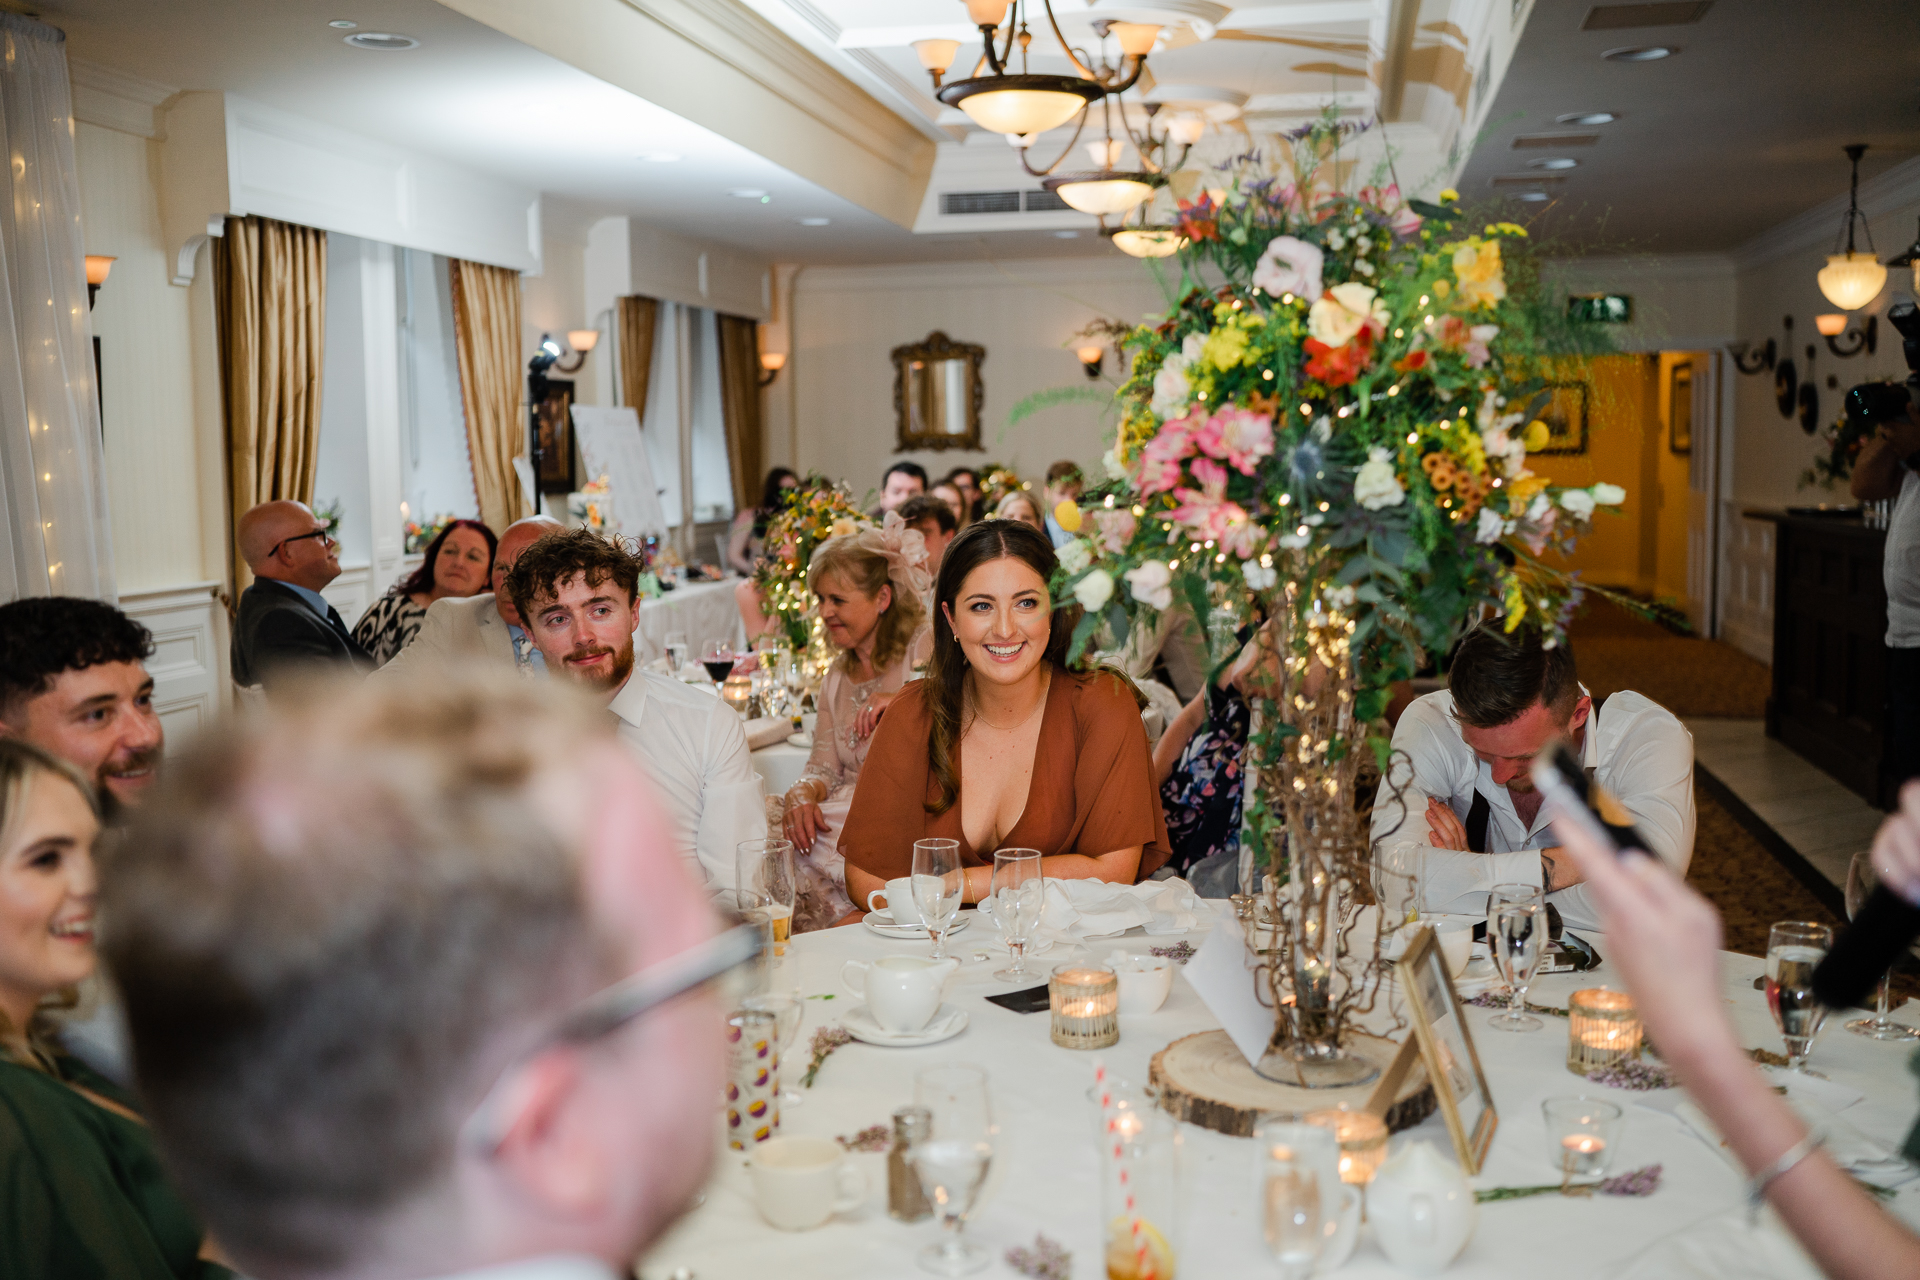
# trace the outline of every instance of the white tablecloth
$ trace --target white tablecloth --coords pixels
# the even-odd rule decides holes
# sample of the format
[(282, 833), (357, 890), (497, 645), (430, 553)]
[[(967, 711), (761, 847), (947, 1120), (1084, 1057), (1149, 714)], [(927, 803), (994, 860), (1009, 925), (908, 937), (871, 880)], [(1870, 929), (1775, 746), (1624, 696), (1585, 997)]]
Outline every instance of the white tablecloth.
[(763, 780), (765, 794), (769, 797), (781, 795), (799, 779), (811, 754), (810, 750), (784, 742), (752, 751), (752, 767)]
[(689, 640), (691, 661), (699, 661), (704, 644), (711, 640), (724, 639), (737, 646), (744, 644), (744, 630), (734, 593), (740, 579), (731, 577), (715, 583), (685, 583), (662, 596), (642, 602), (635, 634), (636, 659), (643, 663), (664, 655), (665, 638), (669, 632), (684, 632)]
[[(1663, 1164), (1663, 1186), (1649, 1199), (1540, 1197), (1480, 1206), (1477, 1230), (1451, 1274), (1541, 1277), (1814, 1274), (1796, 1248), (1765, 1220), (1758, 1234), (1745, 1227), (1740, 1176), (1675, 1118), (1635, 1104), (1667, 1095), (1614, 1091), (1575, 1078), (1565, 1070), (1566, 1022), (1549, 1016), (1542, 1031), (1511, 1035), (1486, 1028), (1493, 1011), (1466, 1009), (1501, 1119), (1478, 1186), (1531, 1185), (1557, 1180), (1547, 1160), (1540, 1102), (1551, 1095), (1600, 1094), (1624, 1105), (1625, 1115), (1616, 1172)], [(981, 998), (1009, 988), (989, 976), (1006, 958), (970, 959), (993, 935), (990, 923), (978, 919), (950, 943), (965, 964), (949, 983), (946, 998), (971, 1016), (968, 1030), (942, 1044), (905, 1050), (850, 1043), (831, 1056), (803, 1105), (784, 1112), (781, 1132), (833, 1136), (890, 1123), (891, 1109), (912, 1102), (914, 1071), (931, 1064), (962, 1060), (987, 1067), (1000, 1130), (994, 1187), (967, 1232), (995, 1256), (986, 1277), (1011, 1277), (1003, 1252), (1043, 1231), (1073, 1251), (1075, 1280), (1097, 1280), (1103, 1265), (1094, 1144), (1085, 1095), (1097, 1055), (1113, 1073), (1144, 1082), (1151, 1054), (1183, 1035), (1219, 1025), (1181, 977), (1158, 1014), (1121, 1019), (1121, 1041), (1098, 1055), (1051, 1045), (1047, 1014), (1013, 1014)], [(741, 1154), (722, 1151), (703, 1203), (657, 1244), (641, 1265), (646, 1280), (661, 1280), (685, 1266), (700, 1280), (776, 1275), (786, 1280), (892, 1280), (919, 1275), (913, 1255), (940, 1232), (931, 1221), (905, 1226), (886, 1216), (884, 1155), (855, 1154), (870, 1186), (865, 1207), (800, 1236), (773, 1229), (756, 1213)], [(1263, 1276), (1272, 1273), (1255, 1212), (1252, 1143), (1184, 1125), (1187, 1199), (1179, 1271), (1184, 1280)], [(1897, 1145), (1916, 1112), (1915, 1086), (1903, 1067), (1910, 1049), (1847, 1034), (1837, 1016), (1829, 1019), (1810, 1065), (1866, 1097), (1840, 1114), (1857, 1128)], [(926, 942), (886, 940), (858, 926), (798, 936), (782, 969), (810, 998), (788, 1076), (805, 1072), (807, 1039), (851, 1006), (838, 975), (846, 959), (926, 953)], [(1764, 962), (1730, 954), (1722, 957), (1726, 996), (1746, 1046), (1780, 1049), (1780, 1040), (1753, 982)], [(1531, 995), (1564, 1008), (1570, 991), (1610, 981), (1605, 965), (1596, 973), (1545, 976)], [(1340, 1276), (1397, 1276), (1368, 1229)], [(1452, 1159), (1444, 1123), (1437, 1114), (1393, 1143), (1422, 1138)], [(1117, 947), (1137, 952), (1175, 939), (1130, 936), (1088, 944), (1094, 958)], [(1890, 1207), (1910, 1223), (1920, 1221), (1920, 1181), (1904, 1186)], [(1042, 971), (1068, 957), (1048, 954), (1033, 962)]]

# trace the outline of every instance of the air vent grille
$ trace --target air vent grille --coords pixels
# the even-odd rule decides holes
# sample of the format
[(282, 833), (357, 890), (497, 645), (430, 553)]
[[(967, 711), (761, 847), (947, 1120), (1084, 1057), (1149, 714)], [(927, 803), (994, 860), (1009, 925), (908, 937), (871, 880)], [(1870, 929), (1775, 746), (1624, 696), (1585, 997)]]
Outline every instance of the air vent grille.
[(1071, 207), (1054, 192), (1043, 189), (1024, 191), (1024, 211), (1030, 213), (1071, 211)]
[(1583, 30), (1615, 30), (1662, 26), (1686, 25), (1699, 22), (1712, 7), (1712, 0), (1680, 0), (1673, 2), (1602, 5), (1596, 6), (1589, 11), (1582, 25)]
[(1525, 175), (1497, 175), (1491, 178), (1491, 185), (1497, 188), (1506, 187), (1540, 187), (1564, 184), (1565, 176), (1552, 174), (1527, 174)]
[(1601, 135), (1597, 133), (1557, 133), (1553, 134), (1529, 134), (1516, 136), (1511, 143), (1512, 149), (1557, 149), (1571, 147), (1584, 147), (1597, 145)]
[(1072, 208), (1054, 193), (1043, 189), (1025, 190), (947, 192), (940, 195), (940, 211), (943, 216), (989, 214), (1071, 212)]

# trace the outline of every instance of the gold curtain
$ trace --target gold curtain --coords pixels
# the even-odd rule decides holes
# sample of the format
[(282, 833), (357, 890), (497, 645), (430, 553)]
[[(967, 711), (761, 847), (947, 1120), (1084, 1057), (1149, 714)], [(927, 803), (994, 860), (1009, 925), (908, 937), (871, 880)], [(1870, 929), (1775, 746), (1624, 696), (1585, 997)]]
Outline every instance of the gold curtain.
[(626, 296), (618, 299), (619, 356), (622, 379), (622, 403), (634, 408), (644, 423), (656, 337), (659, 303), (656, 299), (642, 296)]
[(528, 450), (528, 429), (522, 412), (521, 295), (518, 271), (451, 258), (449, 265), (461, 393), (476, 497), (481, 519), (498, 534), (514, 521), (531, 513), (512, 461)]
[(233, 531), (239, 516), (260, 502), (288, 499), (311, 504), (317, 460), (325, 324), (326, 232), (255, 216), (226, 219), (226, 233), (215, 242), (213, 256), (223, 406), (227, 443), (229, 500), (229, 543), (236, 593), (251, 582), (251, 574), (234, 545)]
[(719, 340), (722, 414), (736, 511), (752, 508), (759, 502), (763, 463), (763, 438), (756, 321), (722, 314), (717, 317)]

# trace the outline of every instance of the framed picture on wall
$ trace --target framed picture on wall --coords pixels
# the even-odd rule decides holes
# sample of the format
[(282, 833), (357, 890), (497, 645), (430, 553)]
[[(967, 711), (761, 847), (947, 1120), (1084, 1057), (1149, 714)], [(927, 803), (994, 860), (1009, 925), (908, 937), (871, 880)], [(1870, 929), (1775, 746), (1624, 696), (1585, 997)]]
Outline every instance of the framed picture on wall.
[(1537, 415), (1550, 429), (1547, 446), (1532, 452), (1549, 455), (1578, 455), (1587, 453), (1587, 418), (1588, 386), (1583, 382), (1548, 384), (1547, 398)]
[(1669, 371), (1668, 404), (1669, 449), (1674, 455), (1688, 455), (1691, 451), (1692, 370), (1690, 362), (1678, 362)]
[(574, 469), (575, 446), (571, 416), (575, 385), (572, 380), (530, 379), (532, 453), (538, 491), (543, 494), (568, 494), (576, 488)]

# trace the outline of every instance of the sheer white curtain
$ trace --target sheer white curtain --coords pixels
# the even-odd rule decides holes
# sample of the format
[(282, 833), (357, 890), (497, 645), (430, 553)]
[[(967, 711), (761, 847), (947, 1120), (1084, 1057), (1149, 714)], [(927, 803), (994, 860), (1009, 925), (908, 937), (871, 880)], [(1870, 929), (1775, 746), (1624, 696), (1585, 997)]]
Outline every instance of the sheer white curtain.
[(64, 34), (53, 28), (13, 14), (0, 13), (0, 145), (4, 145), (10, 199), (0, 204), (0, 504), (0, 599), (57, 594), (116, 599), (84, 272), (84, 254)]

